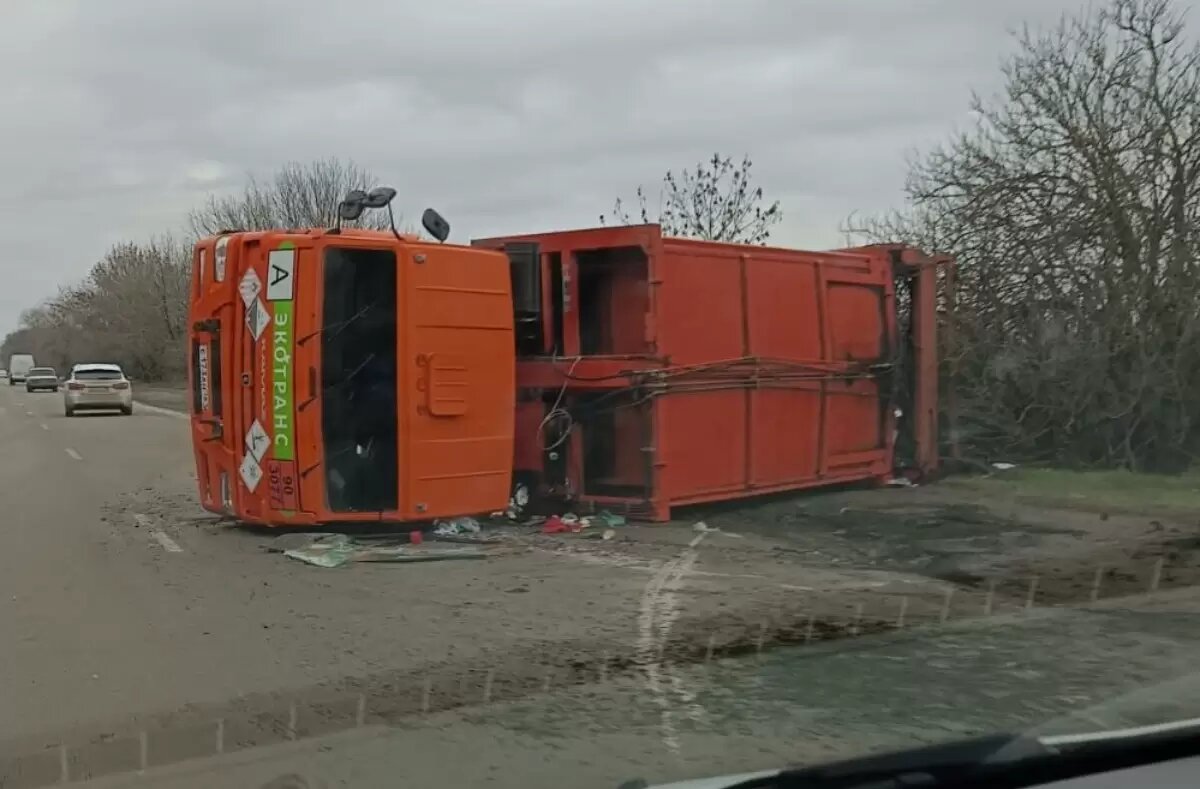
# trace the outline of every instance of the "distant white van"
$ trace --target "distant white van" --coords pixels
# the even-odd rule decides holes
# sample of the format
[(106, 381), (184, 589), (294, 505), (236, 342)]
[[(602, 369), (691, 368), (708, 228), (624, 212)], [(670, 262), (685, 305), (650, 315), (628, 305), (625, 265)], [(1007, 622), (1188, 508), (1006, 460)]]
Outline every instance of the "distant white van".
[(12, 354), (9, 358), (8, 368), (9, 372), (9, 384), (11, 386), (24, 382), (29, 371), (36, 366), (35, 360), (33, 354)]

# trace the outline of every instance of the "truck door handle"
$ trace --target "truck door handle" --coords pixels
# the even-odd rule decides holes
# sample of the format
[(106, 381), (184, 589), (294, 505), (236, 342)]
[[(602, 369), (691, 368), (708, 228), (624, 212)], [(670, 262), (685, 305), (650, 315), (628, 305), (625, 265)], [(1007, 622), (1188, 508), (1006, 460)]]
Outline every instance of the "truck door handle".
[(303, 410), (317, 399), (318, 388), (317, 387), (317, 371), (314, 366), (310, 366), (307, 371), (308, 385), (308, 396), (306, 400), (298, 406), (298, 410)]

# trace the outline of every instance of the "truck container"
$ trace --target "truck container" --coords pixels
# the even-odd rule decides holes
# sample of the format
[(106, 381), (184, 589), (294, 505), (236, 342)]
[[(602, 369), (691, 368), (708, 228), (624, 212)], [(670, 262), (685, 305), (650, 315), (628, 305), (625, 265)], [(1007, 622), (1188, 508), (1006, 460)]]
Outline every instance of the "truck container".
[[(665, 521), (675, 506), (858, 481), (884, 480), (892, 477), (899, 417), (913, 442), (913, 469), (927, 474), (937, 466), (937, 372), (935, 278), (939, 260), (902, 246), (875, 246), (815, 252), (664, 237), (656, 224), (479, 239), (473, 245), (504, 251), (510, 259), (516, 350), (515, 478), (538, 491), (584, 506), (617, 509), (633, 517)], [(898, 327), (897, 281), (905, 288), (906, 327)], [(895, 394), (909, 391), (904, 414)]]

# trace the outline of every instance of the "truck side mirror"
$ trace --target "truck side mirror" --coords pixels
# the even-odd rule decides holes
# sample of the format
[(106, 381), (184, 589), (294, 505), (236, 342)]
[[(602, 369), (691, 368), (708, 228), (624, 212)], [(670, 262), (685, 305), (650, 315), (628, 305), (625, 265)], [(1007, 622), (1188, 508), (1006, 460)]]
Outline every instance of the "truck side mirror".
[(396, 190), (389, 187), (377, 187), (366, 194), (363, 200), (363, 206), (367, 208), (383, 208), (389, 205), (396, 195)]
[(338, 204), (338, 214), (340, 218), (345, 221), (352, 221), (358, 219), (362, 214), (366, 206), (367, 194), (361, 190), (351, 190), (342, 201)]
[(431, 208), (427, 208), (422, 215), (422, 225), (427, 232), (433, 237), (440, 242), (445, 242), (450, 232), (450, 224), (437, 212)]

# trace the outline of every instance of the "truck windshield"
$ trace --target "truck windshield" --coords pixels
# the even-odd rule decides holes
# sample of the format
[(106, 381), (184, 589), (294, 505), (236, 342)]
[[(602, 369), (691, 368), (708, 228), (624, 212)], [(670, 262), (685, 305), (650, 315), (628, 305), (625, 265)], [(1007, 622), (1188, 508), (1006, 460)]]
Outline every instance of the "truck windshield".
[(398, 508), (397, 342), (396, 331), (397, 284), (396, 255), (388, 249), (328, 248), (324, 256), (323, 281), (324, 287), (321, 344), (322, 370), (322, 427), (324, 439), (326, 490), (331, 511), (380, 511)]

